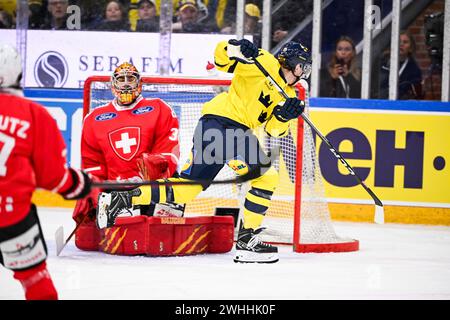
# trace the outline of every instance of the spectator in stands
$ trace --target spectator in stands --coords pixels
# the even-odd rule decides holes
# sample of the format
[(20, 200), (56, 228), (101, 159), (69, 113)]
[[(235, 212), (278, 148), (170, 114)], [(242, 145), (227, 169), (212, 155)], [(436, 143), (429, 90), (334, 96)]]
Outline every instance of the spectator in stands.
[(176, 22), (172, 26), (173, 32), (196, 33), (205, 33), (216, 32), (218, 31), (215, 25), (204, 23), (201, 22), (205, 18), (204, 14), (206, 13), (200, 11), (199, 6), (196, 0), (179, 0), (176, 12)]
[(13, 27), (13, 19), (11, 15), (7, 12), (6, 11), (0, 10), (0, 29), (9, 29)]
[[(29, 29), (37, 29), (41, 28), (44, 23), (46, 17), (49, 13), (47, 6), (47, 1), (45, 1), (45, 5), (43, 5), (43, 0), (28, 0), (28, 10), (29, 8), (28, 17), (29, 17), (28, 26)], [(16, 24), (17, 6), (17, 0), (0, 0), (0, 28), (15, 28)]]
[[(130, 26), (130, 30), (132, 31), (136, 31), (137, 22), (139, 18), (139, 16), (138, 11), (139, 13), (138, 6), (140, 0), (128, 0), (128, 1), (127, 5), (125, 5), (128, 9), (128, 19)], [(152, 2), (158, 1), (158, 7), (159, 5), (160, 0), (152, 0)]]
[(127, 16), (127, 12), (125, 11), (124, 7), (121, 2), (112, 0), (108, 2), (105, 9), (105, 18), (96, 28), (96, 30), (107, 31), (130, 31), (130, 28)]
[(284, 27), (282, 23), (276, 23), (274, 29), (272, 36), (272, 40), (273, 46), (274, 46), (281, 42), (288, 34), (289, 33), (288, 28)]
[(352, 98), (360, 98), (361, 90), (361, 85), (360, 81), (361, 75), (361, 71), (356, 64), (356, 49), (353, 41), (350, 37), (342, 36), (337, 40), (335, 50), (326, 68), (321, 71), (320, 85), (320, 97), (327, 97)]
[(94, 1), (90, 0), (72, 0), (71, 3), (78, 6), (81, 11), (81, 21), (82, 29), (87, 30), (95, 30), (99, 24), (103, 22), (103, 16), (101, 13), (106, 5), (107, 1), (103, 0), (98, 0)]
[(38, 29), (43, 25), (46, 16), (49, 12), (46, 5), (44, 3), (43, 5), (43, 0), (29, 0), (28, 2), (29, 12), (30, 12), (28, 24), (28, 28), (31, 29)]
[[(217, 30), (221, 30), (226, 24), (225, 21), (228, 19), (232, 19), (235, 15), (236, 10), (235, 5), (236, 1), (230, 0), (209, 0), (205, 2), (205, 9), (207, 13), (207, 16), (204, 21), (207, 23), (215, 26)], [(231, 4), (234, 3), (234, 10), (231, 9)]]
[[(255, 4), (249, 3), (245, 5), (244, 30), (244, 35), (253, 35), (253, 42), (257, 47), (261, 47), (261, 25), (259, 22), (261, 18), (261, 13), (259, 7)], [(236, 28), (235, 21), (230, 20), (229, 24), (225, 27), (221, 29), (221, 33), (228, 34), (236, 34)]]
[(40, 29), (55, 30), (67, 30), (67, 17), (68, 19), (67, 9), (69, 5), (69, 0), (48, 0), (48, 4), (47, 7), (50, 14), (41, 26)]
[(17, 8), (16, 0), (0, 0), (0, 29), (7, 29), (14, 28), (15, 26), (16, 6)]
[[(400, 33), (399, 54), (399, 68), (398, 91), (398, 100), (421, 99), (423, 98), (422, 87), (422, 73), (416, 62), (414, 57), (416, 45), (412, 36), (407, 31), (403, 31)], [(380, 87), (379, 98), (386, 99), (389, 97), (389, 81), (390, 59), (390, 53), (388, 49), (383, 55), (380, 73)]]
[(138, 12), (139, 20), (137, 20), (136, 31), (141, 32), (159, 32), (159, 19), (156, 15), (156, 8), (155, 4), (153, 0), (140, 0), (138, 3)]
[(253, 43), (260, 48), (261, 44), (261, 25), (259, 22), (261, 18), (260, 8), (255, 4), (251, 3), (245, 5), (244, 29), (244, 34), (249, 34), (253, 36)]
[(313, 0), (304, 0), (300, 1), (296, 0), (286, 0), (283, 4), (277, 11), (273, 12), (272, 17), (272, 47), (276, 46), (280, 43), (288, 36), (289, 32), (293, 30), (301, 23), (302, 23), (307, 16), (312, 13)]
[(244, 28), (244, 33), (247, 34), (254, 34), (258, 32), (258, 23), (261, 17), (260, 9), (257, 5), (250, 3), (245, 5), (245, 9)]

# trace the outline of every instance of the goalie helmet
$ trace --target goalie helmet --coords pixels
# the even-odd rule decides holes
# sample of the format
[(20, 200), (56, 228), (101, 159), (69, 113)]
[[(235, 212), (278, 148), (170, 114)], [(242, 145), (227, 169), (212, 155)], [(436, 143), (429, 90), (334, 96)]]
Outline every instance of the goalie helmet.
[(15, 48), (9, 45), (5, 44), (0, 44), (0, 88), (19, 87), (19, 83), (21, 78), (22, 73), (21, 58), (19, 54)]
[(276, 55), (276, 57), (281, 65), (283, 67), (294, 72), (298, 64), (300, 65), (302, 72), (299, 79), (308, 79), (311, 73), (312, 68), (312, 64), (311, 55), (309, 49), (298, 42), (290, 41), (284, 45)]
[(128, 62), (124, 62), (115, 69), (111, 79), (112, 85), (112, 91), (118, 102), (123, 105), (129, 105), (135, 101), (137, 97), (141, 94), (142, 88), (141, 78), (139, 73), (136, 67)]

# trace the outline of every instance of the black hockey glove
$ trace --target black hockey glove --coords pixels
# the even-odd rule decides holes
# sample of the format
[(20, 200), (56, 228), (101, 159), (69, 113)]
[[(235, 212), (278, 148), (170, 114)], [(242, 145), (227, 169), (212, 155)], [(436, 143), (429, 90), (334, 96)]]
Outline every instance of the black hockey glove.
[(278, 120), (282, 122), (286, 122), (290, 120), (298, 118), (302, 113), (304, 111), (305, 105), (304, 101), (296, 98), (288, 98), (282, 106), (279, 105), (274, 108), (273, 114), (277, 119)]
[(258, 55), (258, 47), (250, 41), (246, 39), (239, 40), (233, 39), (232, 39), (227, 42), (230, 44), (236, 46), (240, 46), (240, 50), (242, 54), (245, 58), (256, 58)]

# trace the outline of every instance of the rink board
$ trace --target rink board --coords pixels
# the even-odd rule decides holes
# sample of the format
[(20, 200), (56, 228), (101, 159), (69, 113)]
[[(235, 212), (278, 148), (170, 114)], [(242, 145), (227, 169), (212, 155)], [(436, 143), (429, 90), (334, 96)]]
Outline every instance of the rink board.
[[(450, 225), (450, 193), (446, 192), (450, 178), (450, 168), (448, 163), (450, 158), (450, 107), (444, 102), (394, 101), (316, 98), (311, 100), (310, 118), (321, 131), (335, 146), (348, 162), (385, 204), (387, 222), (438, 224)], [(316, 137), (317, 149), (332, 218), (337, 220), (352, 221), (373, 221), (373, 206), (370, 198), (361, 186), (355, 184), (353, 179)], [(81, 90), (28, 89), (26, 95), (48, 107), (57, 121), (69, 149), (68, 158), (72, 166), (79, 167), (79, 138), (81, 131), (81, 104), (82, 94)], [(72, 207), (74, 202), (65, 202), (62, 198), (39, 191), (33, 198), (39, 205)], [(235, 201), (222, 199), (221, 206), (233, 205)], [(206, 199), (200, 201), (212, 201)]]

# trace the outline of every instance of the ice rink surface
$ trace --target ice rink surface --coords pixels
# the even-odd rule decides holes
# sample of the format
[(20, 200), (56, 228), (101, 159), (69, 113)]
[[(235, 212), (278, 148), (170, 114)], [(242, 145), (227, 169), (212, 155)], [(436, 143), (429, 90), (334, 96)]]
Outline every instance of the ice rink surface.
[[(368, 223), (333, 223), (338, 235), (351, 237), (360, 240), (360, 251), (349, 253), (303, 254), (292, 253), (291, 247), (280, 247), (280, 262), (273, 264), (237, 264), (233, 262), (233, 252), (225, 254), (175, 257), (114, 256), (98, 252), (86, 252), (78, 250), (72, 240), (57, 258), (54, 236), (56, 229), (62, 225), (66, 236), (75, 228), (71, 218), (71, 209), (37, 208), (49, 250), (48, 266), (61, 300), (95, 299), (150, 300), (321, 300), (349, 299), (354, 300), (386, 300), (399, 299), (450, 300), (450, 227), (394, 224), (377, 225)], [(19, 283), (12, 279), (12, 272), (3, 268), (0, 271), (0, 300), (10, 300), (23, 299), (23, 292)]]

